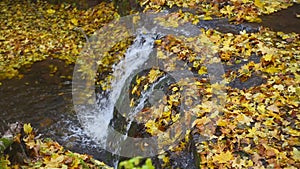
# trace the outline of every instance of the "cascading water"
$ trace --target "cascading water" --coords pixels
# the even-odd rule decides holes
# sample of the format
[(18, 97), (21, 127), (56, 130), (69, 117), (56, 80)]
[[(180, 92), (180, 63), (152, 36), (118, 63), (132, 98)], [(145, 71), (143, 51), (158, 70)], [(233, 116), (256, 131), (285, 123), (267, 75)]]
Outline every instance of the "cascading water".
[[(136, 119), (135, 118), (138, 114), (145, 106), (149, 100), (156, 90), (156, 86), (158, 86), (162, 83), (164, 83), (164, 80), (168, 79), (168, 76), (166, 75), (161, 76), (156, 82), (151, 85), (148, 90), (142, 92), (140, 98), (136, 101), (137, 103), (137, 105), (131, 108), (130, 109), (128, 113), (127, 111), (126, 121), (127, 123), (125, 129), (124, 134), (119, 134), (117, 131), (117, 134), (112, 134), (112, 138), (108, 139), (107, 140), (108, 145), (109, 144), (111, 140), (109, 140), (112, 139), (113, 139), (113, 143), (112, 144), (116, 147), (112, 148), (112, 149), (115, 154), (119, 154), (125, 147), (126, 150), (126, 141), (128, 141), (129, 140), (125, 140), (129, 137), (129, 131), (132, 126), (133, 122), (135, 122)], [(114, 167), (117, 168), (119, 162), (119, 158), (116, 158), (114, 162)], [(114, 123), (111, 125), (119, 125)], [(150, 100), (151, 103), (155, 104), (155, 102), (151, 102)], [(115, 122), (118, 123), (118, 121)]]
[[(73, 91), (72, 91), (74, 107), (84, 131), (93, 140), (98, 143), (99, 147), (109, 152), (120, 156), (131, 157), (137, 156), (148, 157), (156, 155), (167, 150), (171, 146), (177, 145), (184, 137), (188, 128), (191, 127), (191, 114), (187, 113), (186, 108), (191, 108), (199, 102), (198, 98), (190, 105), (186, 106), (183, 100), (180, 101), (180, 105), (176, 106), (175, 113), (179, 113), (180, 118), (162, 134), (144, 138), (131, 137), (130, 130), (134, 123), (136, 116), (149, 102), (154, 94), (156, 86), (169, 86), (162, 84), (165, 79), (180, 83), (183, 85), (180, 89), (182, 99), (185, 99), (185, 94), (197, 87), (196, 86), (184, 84), (193, 84), (194, 77), (193, 73), (189, 70), (186, 63), (181, 60), (158, 59), (155, 55), (154, 44), (157, 34), (162, 35), (167, 35), (172, 34), (182, 38), (195, 36), (199, 34), (199, 30), (190, 24), (185, 24), (178, 28), (170, 27), (164, 27), (160, 22), (161, 16), (167, 15), (163, 13), (159, 15), (142, 15), (125, 18), (106, 26), (90, 38), (89, 42), (86, 46), (76, 64), (72, 82), (73, 86)], [(123, 60), (112, 66), (113, 71), (112, 75), (113, 79), (108, 90), (102, 93), (98, 93), (96, 98), (95, 93), (94, 78), (97, 71), (97, 64), (102, 63), (101, 59), (105, 52), (107, 52), (120, 40), (137, 35), (135, 41), (128, 49)], [(140, 75), (139, 73), (149, 71), (153, 66), (160, 69), (165, 73), (152, 84), (148, 85), (148, 89), (135, 98), (135, 103), (133, 107), (130, 107), (131, 100), (129, 96), (130, 87), (133, 78)], [(203, 56), (212, 56), (209, 43), (206, 47)], [(116, 117), (116, 112), (123, 119), (114, 121)], [(195, 40), (195, 46), (199, 47), (200, 41)], [(137, 34), (137, 32), (149, 32), (146, 34)], [(203, 52), (197, 48), (195, 51)], [(116, 160), (115, 165), (119, 162)], [(137, 147), (141, 147), (138, 151)], [(186, 41), (190, 44), (192, 42)], [(168, 67), (172, 65), (172, 68)]]
[[(111, 129), (110, 123), (113, 118), (113, 114), (116, 108), (116, 105), (119, 99), (125, 96), (126, 88), (124, 91), (124, 86), (128, 86), (128, 84), (132, 81), (128, 80), (133, 78), (140, 69), (142, 69), (145, 63), (149, 58), (150, 54), (153, 50), (155, 35), (151, 34), (138, 34), (134, 42), (128, 49), (123, 60), (113, 66), (113, 73), (112, 75), (114, 78), (111, 83), (111, 88), (103, 94), (97, 94), (97, 106), (92, 111), (92, 113), (90, 109), (82, 110), (87, 112), (82, 115), (78, 117), (84, 122), (83, 127), (86, 133), (95, 141), (101, 145), (101, 147), (107, 147), (107, 140), (109, 133), (112, 129)], [(126, 128), (125, 134), (120, 137), (118, 142), (121, 142), (126, 139), (129, 130), (132, 122), (133, 122), (135, 114), (139, 112), (144, 106), (145, 101), (151, 94), (153, 92), (154, 86), (160, 82), (165, 78), (161, 77), (156, 83), (152, 84), (146, 92), (142, 93), (139, 103), (136, 107), (127, 109), (129, 110), (127, 120), (128, 124)], [(114, 146), (114, 151), (113, 153), (117, 154), (120, 148)], [(85, 109), (84, 107), (81, 109)]]

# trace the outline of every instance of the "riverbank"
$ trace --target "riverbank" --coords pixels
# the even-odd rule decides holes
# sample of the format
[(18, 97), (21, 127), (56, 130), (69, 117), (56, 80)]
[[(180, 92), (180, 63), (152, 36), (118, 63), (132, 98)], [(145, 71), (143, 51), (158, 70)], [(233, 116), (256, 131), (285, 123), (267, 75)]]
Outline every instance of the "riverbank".
[[(291, 22), (280, 26), (270, 23), (272, 19), (279, 23), (280, 13), (275, 13), (271, 20), (268, 15), (267, 23), (262, 22), (252, 27), (221, 22), (217, 19), (205, 25), (213, 14), (228, 17), (234, 22), (241, 22), (247, 20), (255, 21), (258, 16), (264, 14), (263, 9), (274, 8), (268, 4), (259, 4), (260, 1), (244, 1), (246, 5), (239, 8), (252, 10), (249, 14), (260, 11), (249, 18), (248, 15), (234, 16), (234, 12), (238, 10), (238, 4), (223, 4), (222, 6), (210, 4), (203, 5), (207, 8), (195, 9), (203, 12), (189, 15), (190, 11), (179, 10), (172, 15), (168, 15), (171, 19), (173, 26), (187, 21), (192, 22), (200, 28), (207, 28), (201, 30), (201, 42), (208, 40), (217, 47), (217, 53), (224, 68), (224, 80), (227, 95), (224, 108), (213, 117), (211, 113), (212, 100), (210, 100), (214, 86), (204, 79), (207, 73), (207, 67), (194, 57), (192, 50), (176, 37), (168, 36), (157, 39), (155, 47), (162, 51), (158, 57), (167, 58), (171, 52), (174, 59), (186, 62), (197, 78), (195, 82), (196, 89), (190, 94), (194, 96), (202, 96), (204, 100), (191, 110), (197, 116), (192, 131), (191, 138), (185, 140), (177, 147), (170, 148), (168, 152), (160, 156), (156, 162), (162, 167), (175, 166), (180, 167), (185, 165), (189, 162), (196, 163), (193, 158), (199, 158), (200, 167), (225, 167), (234, 168), (256, 167), (299, 168), (299, 117), (299, 79), (299, 63), (300, 49), (299, 32), (293, 28), (298, 28), (299, 22), (297, 9), (300, 5), (295, 4), (284, 16), (288, 15), (290, 19), (280, 18)], [(0, 41), (1, 46), (0, 59), (1, 100), (1, 117), (10, 123), (21, 120), (25, 123), (30, 123), (42, 133), (44, 137), (50, 137), (60, 142), (65, 148), (61, 147), (57, 142), (46, 139), (35, 140), (32, 132), (16, 137), (16, 143), (25, 142), (26, 148), (32, 157), (25, 166), (34, 165), (39, 167), (49, 165), (64, 167), (69, 167), (77, 165), (95, 167), (100, 163), (89, 156), (73, 153), (67, 149), (79, 152), (92, 154), (98, 160), (105, 161), (98, 151), (79, 146), (85, 144), (93, 144), (93, 142), (83, 142), (87, 135), (75, 135), (82, 132), (75, 113), (73, 109), (71, 91), (73, 67), (76, 59), (87, 40), (85, 36), (89, 36), (103, 25), (119, 16), (112, 4), (104, 3), (87, 10), (79, 10), (69, 4), (53, 5), (40, 1), (35, 4), (23, 1), (1, 1), (0, 6), (4, 17), (0, 17), (2, 26)], [(154, 135), (167, 129), (165, 123), (171, 124), (177, 116), (172, 112), (165, 111), (157, 118), (144, 124), (143, 132)], [(159, 73), (150, 70), (141, 76), (140, 84), (133, 84), (130, 93), (137, 98), (145, 86), (151, 85), (150, 81), (155, 81)], [(114, 47), (105, 63), (110, 66), (123, 56), (131, 40), (119, 43)], [(154, 1), (145, 1), (142, 6), (146, 9), (168, 9), (173, 1)], [(109, 88), (108, 76), (103, 76), (99, 84), (103, 88)], [(273, 12), (294, 4), (289, 2), (277, 5)], [(169, 90), (173, 94), (180, 90), (180, 84), (174, 84)], [(177, 106), (176, 101), (169, 98), (165, 101), (171, 104), (173, 108)], [(197, 5), (181, 3), (176, 5), (185, 8)], [(216, 7), (222, 9), (223, 13), (212, 13)], [(192, 152), (187, 144), (192, 140)], [(51, 152), (41, 151), (39, 147), (43, 147)], [(6, 156), (2, 156), (2, 161), (8, 163)], [(270, 26), (273, 30), (267, 28), (259, 27), (261, 25)], [(185, 161), (180, 160), (184, 156), (190, 157)], [(148, 108), (142, 117), (147, 117)], [(107, 68), (106, 73), (111, 73), (111, 69)], [(74, 128), (78, 130), (72, 134)], [(198, 156), (191, 156), (194, 152)]]

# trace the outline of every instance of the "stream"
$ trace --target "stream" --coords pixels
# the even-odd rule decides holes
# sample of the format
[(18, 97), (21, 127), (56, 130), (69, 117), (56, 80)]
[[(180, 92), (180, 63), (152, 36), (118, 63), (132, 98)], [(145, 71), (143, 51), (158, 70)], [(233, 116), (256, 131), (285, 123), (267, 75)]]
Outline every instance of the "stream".
[[(121, 93), (122, 88), (133, 71), (135, 70), (145, 62), (150, 54), (153, 43), (152, 36), (145, 37), (146, 45), (140, 49), (135, 42), (128, 51), (126, 55), (134, 55), (131, 58), (144, 52), (142, 56), (139, 60), (126, 60), (115, 67), (116, 70), (121, 67), (127, 67), (128, 72), (122, 72), (118, 76), (118, 81), (113, 82), (114, 88), (119, 90), (113, 90), (108, 93), (111, 97), (107, 100), (103, 97), (99, 97), (99, 106), (96, 111), (105, 112), (109, 111), (111, 116), (107, 117), (107, 114), (99, 114), (93, 113), (91, 118), (99, 122), (94, 126), (90, 126), (97, 123), (89, 123), (88, 119), (84, 119), (83, 115), (78, 115), (73, 106), (72, 97), (72, 80), (70, 77), (73, 73), (74, 65), (66, 65), (63, 61), (56, 59), (47, 59), (27, 67), (26, 66), (21, 69), (21, 73), (25, 76), (20, 79), (17, 78), (1, 81), (0, 92), (0, 108), (1, 112), (0, 129), (1, 133), (6, 130), (7, 123), (12, 123), (18, 121), (25, 123), (31, 123), (33, 127), (38, 129), (38, 133), (41, 133), (43, 138), (49, 137), (57, 141), (67, 148), (73, 151), (90, 154), (96, 158), (112, 166), (116, 165), (120, 159), (110, 153), (111, 152), (121, 151), (118, 148), (110, 151), (105, 150), (98, 144), (103, 144), (107, 143), (108, 135), (101, 131), (107, 130), (113, 118), (114, 106), (118, 102), (117, 98)], [(236, 33), (245, 28), (255, 31), (259, 25), (268, 26), (272, 29), (278, 31), (300, 33), (300, 21), (295, 16), (296, 11), (299, 12), (300, 5), (295, 5), (288, 9), (262, 18), (263, 22), (259, 24), (231, 25), (225, 22), (216, 22), (212, 21), (206, 22), (198, 26), (207, 28), (218, 27), (220, 31)], [(136, 106), (129, 114), (129, 119), (125, 133), (128, 133), (136, 112), (138, 112), (149, 97), (155, 86), (155, 83), (140, 99), (140, 107)], [(258, 83), (259, 79), (254, 79), (249, 85)], [(244, 84), (234, 84), (237, 88)], [(127, 134), (125, 138), (117, 137), (121, 140), (126, 140)], [(57, 68), (57, 71), (53, 71), (53, 67)], [(102, 128), (102, 130), (95, 130), (98, 128)], [(183, 158), (178, 156), (174, 158)]]

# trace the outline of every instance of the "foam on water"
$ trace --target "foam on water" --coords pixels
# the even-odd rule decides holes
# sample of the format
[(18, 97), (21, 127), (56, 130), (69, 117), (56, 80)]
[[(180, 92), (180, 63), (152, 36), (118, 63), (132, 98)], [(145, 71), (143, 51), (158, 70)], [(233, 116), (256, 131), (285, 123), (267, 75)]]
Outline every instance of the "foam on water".
[(137, 36), (134, 42), (127, 51), (124, 59), (117, 64), (113, 66), (113, 75), (114, 79), (113, 79), (111, 84), (111, 88), (108, 92), (108, 97), (106, 97), (99, 95), (98, 96), (99, 99), (97, 108), (92, 113), (88, 113), (84, 118), (87, 123), (83, 125), (85, 130), (92, 139), (100, 143), (101, 145), (106, 144), (106, 140), (108, 135), (109, 122), (113, 119), (113, 114), (116, 102), (120, 96), (127, 79), (133, 76), (133, 72), (141, 68), (141, 67), (148, 59), (150, 54), (153, 49), (154, 41), (153, 35), (148, 35), (142, 34)]

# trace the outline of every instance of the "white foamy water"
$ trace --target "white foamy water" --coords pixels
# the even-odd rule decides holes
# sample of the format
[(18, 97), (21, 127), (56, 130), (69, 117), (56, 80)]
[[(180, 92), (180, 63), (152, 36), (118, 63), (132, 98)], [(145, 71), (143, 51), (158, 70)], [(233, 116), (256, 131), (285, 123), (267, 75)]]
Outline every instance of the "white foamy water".
[(124, 59), (117, 64), (113, 66), (113, 75), (114, 79), (113, 79), (111, 84), (111, 88), (108, 92), (108, 97), (99, 96), (97, 101), (99, 105), (96, 108), (92, 113), (90, 112), (85, 115), (83, 121), (87, 123), (83, 125), (85, 130), (90, 137), (94, 140), (100, 143), (101, 145), (106, 144), (106, 140), (108, 135), (109, 122), (113, 119), (113, 114), (116, 103), (121, 94), (123, 88), (126, 82), (126, 80), (130, 78), (136, 70), (141, 69), (141, 66), (147, 61), (152, 50), (154, 44), (154, 40), (153, 35), (138, 35), (133, 43), (127, 51)]

